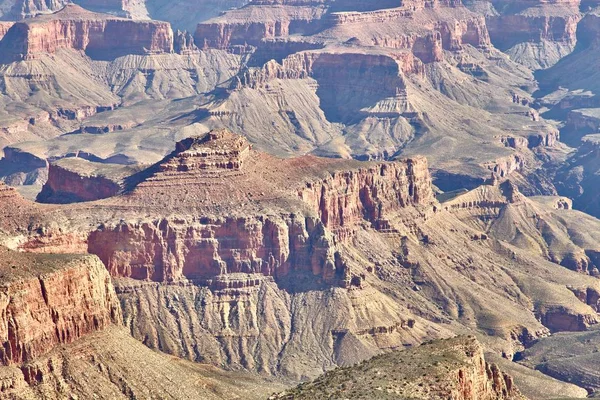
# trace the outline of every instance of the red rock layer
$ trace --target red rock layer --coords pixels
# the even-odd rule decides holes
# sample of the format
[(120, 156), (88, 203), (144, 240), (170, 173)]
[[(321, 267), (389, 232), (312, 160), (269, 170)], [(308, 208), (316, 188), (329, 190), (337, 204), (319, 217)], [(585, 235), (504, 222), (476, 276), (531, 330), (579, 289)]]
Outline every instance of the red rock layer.
[(314, 31), (315, 27), (326, 11), (321, 7), (298, 7), (286, 6), (282, 7), (252, 6), (229, 12), (223, 17), (216, 18), (199, 24), (194, 35), (196, 45), (201, 48), (209, 48), (226, 49), (234, 46), (259, 45), (262, 40), (286, 36), (293, 34), (303, 34)]
[(334, 173), (329, 179), (308, 184), (299, 194), (301, 198), (318, 212), (321, 220), (325, 227), (340, 235), (340, 231), (351, 229), (362, 220), (370, 221), (376, 229), (386, 231), (390, 226), (388, 218), (401, 208), (428, 203), (432, 197), (431, 182), (426, 159), (418, 157), (407, 161), (405, 165), (397, 163), (380, 165), (375, 167), (356, 171), (343, 171)]
[(122, 189), (121, 185), (117, 182), (102, 176), (85, 176), (61, 167), (55, 164), (50, 164), (48, 176), (48, 180), (44, 185), (42, 190), (38, 196), (37, 201), (48, 203), (68, 203), (76, 201), (91, 201), (111, 197), (119, 193)]
[[(389, 230), (388, 219), (404, 215), (408, 226), (421, 216), (416, 208), (430, 206), (432, 199), (431, 180), (424, 157), (390, 163), (360, 163), (304, 157), (288, 160), (279, 160), (251, 151), (247, 154), (247, 142), (229, 134), (213, 134), (190, 148), (185, 141), (177, 146), (184, 151), (174, 153), (154, 168), (157, 172), (129, 194), (115, 200), (120, 205), (138, 208), (155, 204), (144, 200), (146, 192), (151, 193), (157, 204), (169, 204), (173, 198), (176, 209), (193, 206), (196, 217), (178, 218), (172, 217), (154, 221), (121, 222), (105, 225), (90, 234), (88, 241), (88, 251), (99, 256), (113, 276), (157, 281), (204, 280), (231, 273), (259, 273), (279, 279), (295, 271), (312, 273), (327, 283), (347, 285), (353, 278), (338, 250), (338, 244), (350, 238), (360, 224), (368, 224), (379, 230)], [(202, 196), (188, 197), (199, 188)], [(231, 155), (241, 149), (243, 153), (236, 158)], [(206, 168), (207, 163), (221, 168)], [(216, 152), (223, 161), (218, 162)], [(237, 163), (244, 156), (246, 161)]]
[(103, 329), (113, 323), (120, 323), (121, 315), (119, 304), (109, 277), (104, 267), (95, 256), (49, 256), (17, 254), (0, 248), (0, 274), (1, 278), (0, 293), (0, 365), (18, 364), (29, 361), (49, 351), (57, 345), (71, 342), (88, 333)]
[(112, 17), (102, 14), (91, 13), (75, 5), (67, 5), (63, 10), (51, 15), (42, 16), (16, 23), (9, 29), (0, 44), (0, 48), (4, 57), (15, 60), (30, 59), (45, 53), (54, 53), (60, 49), (70, 49), (86, 51), (88, 54), (99, 57), (112, 57), (127, 54), (139, 54), (169, 52), (173, 52), (173, 33), (168, 23), (155, 21), (136, 21)]
[(239, 170), (242, 168), (244, 160), (248, 155), (250, 151), (250, 146), (247, 140), (239, 136), (232, 136), (223, 131), (209, 132), (207, 137), (201, 139), (197, 138), (188, 138), (176, 144), (176, 151), (177, 156), (166, 162), (160, 165), (160, 171), (167, 172), (205, 170), (232, 169)]

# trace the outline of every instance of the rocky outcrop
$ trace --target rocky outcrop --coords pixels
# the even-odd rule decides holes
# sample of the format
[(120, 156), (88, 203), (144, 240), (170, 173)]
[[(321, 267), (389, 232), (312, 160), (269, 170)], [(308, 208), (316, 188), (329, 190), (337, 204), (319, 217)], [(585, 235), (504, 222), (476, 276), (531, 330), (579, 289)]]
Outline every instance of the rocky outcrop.
[(497, 365), (486, 362), (482, 347), (474, 337), (458, 337), (452, 339), (436, 341), (402, 352), (394, 352), (373, 358), (353, 367), (330, 371), (312, 382), (303, 384), (280, 394), (270, 397), (270, 399), (312, 399), (325, 398), (333, 396), (364, 398), (377, 397), (377, 393), (385, 392), (392, 393), (400, 398), (423, 399), (489, 400), (500, 399), (524, 399), (510, 376), (500, 370)]
[(54, 53), (60, 49), (70, 49), (84, 51), (93, 58), (108, 59), (128, 54), (169, 53), (173, 51), (173, 33), (168, 23), (155, 21), (136, 21), (118, 18), (103, 14), (92, 13), (75, 5), (69, 4), (60, 11), (50, 15), (45, 15), (15, 23), (6, 33), (0, 44), (4, 62), (30, 59), (38, 57), (42, 54)]
[(199, 283), (218, 276), (236, 273), (256, 273), (281, 279), (293, 272), (309, 272), (332, 284), (338, 283), (345, 278), (346, 268), (336, 251), (334, 238), (324, 228), (320, 221), (313, 219), (290, 219), (248, 217), (242, 218), (201, 219), (194, 221), (177, 221), (163, 220), (133, 225), (124, 223), (116, 226), (107, 226), (90, 234), (88, 241), (88, 251), (99, 256), (105, 263), (112, 276), (166, 282), (189, 280)]
[(91, 201), (111, 197), (121, 192), (124, 188), (124, 180), (138, 171), (135, 167), (97, 163), (88, 161), (82, 158), (65, 158), (49, 164), (48, 179), (37, 197), (37, 202), (48, 203), (67, 203)]
[(600, 129), (600, 109), (594, 108), (589, 109), (578, 109), (568, 112), (564, 129), (564, 137), (567, 143), (575, 147), (578, 147), (585, 144), (582, 139), (587, 135), (594, 135), (598, 133)]
[(387, 219), (401, 208), (431, 203), (432, 194), (431, 182), (426, 159), (418, 157), (406, 161), (406, 165), (398, 164), (385, 164), (371, 169), (337, 172), (324, 181), (312, 182), (299, 192), (300, 198), (318, 212), (321, 220), (325, 227), (338, 234), (355, 226), (362, 220), (367, 220), (378, 230), (385, 231), (390, 229), (390, 224)]
[(577, 41), (576, 33), (577, 31), (577, 25), (581, 17), (576, 14), (563, 17), (558, 16), (544, 15), (539, 16), (519, 15), (506, 15), (495, 17), (488, 17), (487, 23), (491, 39), (495, 46), (503, 50), (507, 50), (519, 43), (528, 42), (540, 42), (544, 40), (563, 43), (573, 49)]
[(0, 248), (0, 272), (2, 279), (0, 290), (0, 365), (22, 364), (44, 354), (59, 344), (70, 343), (86, 334), (103, 329), (113, 323), (120, 323), (121, 311), (108, 275), (104, 267), (97, 258), (92, 256), (34, 255), (19, 254)]
[(226, 131), (214, 131), (208, 133), (204, 138), (189, 138), (177, 143), (174, 156), (167, 160), (159, 166), (160, 172), (182, 172), (203, 170), (216, 171), (223, 169), (238, 170), (242, 169), (245, 160), (249, 154), (251, 146), (245, 138), (231, 134)]
[(517, 154), (512, 154), (512, 155), (498, 159), (493, 162), (486, 163), (486, 168), (492, 171), (494, 175), (500, 178), (504, 178), (516, 171), (521, 171), (526, 165), (526, 160), (521, 155)]
[[(474, 14), (461, 7), (460, 12), (446, 16), (442, 13), (434, 19), (430, 19), (429, 15), (421, 16), (418, 9), (408, 8), (399, 8), (369, 12), (335, 13), (328, 15), (328, 23), (332, 30), (341, 28), (345, 30), (354, 27), (361, 42), (366, 41), (373, 45), (381, 47), (412, 50), (425, 63), (443, 60), (442, 49), (454, 51), (462, 50), (465, 45), (471, 45), (478, 48), (488, 48), (491, 44), (484, 17)], [(376, 29), (369, 35), (362, 35), (361, 29), (365, 26), (372, 26), (377, 24), (391, 28), (381, 30)], [(407, 24), (407, 29), (399, 34), (392, 28), (394, 24)], [(419, 26), (414, 25), (423, 18), (427, 22), (421, 22)]]
[(192, 34), (186, 31), (180, 31), (178, 30), (175, 35), (174, 40), (174, 51), (179, 54), (191, 54), (199, 51), (198, 47), (195, 44), (194, 38)]
[(598, 318), (592, 315), (585, 315), (573, 313), (569, 310), (559, 307), (548, 310), (542, 310), (540, 317), (542, 323), (553, 332), (573, 332), (586, 331), (592, 326), (598, 323)]

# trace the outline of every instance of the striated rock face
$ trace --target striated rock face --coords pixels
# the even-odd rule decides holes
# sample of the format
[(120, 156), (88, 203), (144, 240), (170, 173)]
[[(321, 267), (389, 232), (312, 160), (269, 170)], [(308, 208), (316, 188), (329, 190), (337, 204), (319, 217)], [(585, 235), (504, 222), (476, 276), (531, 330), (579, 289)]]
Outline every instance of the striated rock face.
[(54, 14), (42, 16), (16, 23), (6, 32), (0, 44), (4, 59), (8, 61), (24, 60), (31, 59), (42, 53), (54, 53), (60, 49), (71, 49), (84, 51), (93, 58), (106, 59), (128, 54), (169, 53), (173, 51), (173, 33), (168, 23), (155, 21), (136, 21), (112, 17), (108, 15), (92, 13), (78, 6), (69, 4)]
[[(282, 65), (272, 61), (261, 68), (253, 68), (240, 75), (233, 88), (240, 89), (247, 87), (256, 88), (264, 86), (274, 79), (301, 79), (310, 77), (318, 82), (317, 96), (320, 100), (320, 106), (330, 121), (339, 121), (356, 120), (357, 116), (396, 117), (407, 111), (406, 102), (406, 85), (403, 74), (423, 75), (424, 71), (423, 63), (411, 53), (406, 52), (390, 55), (378, 52), (327, 49), (296, 53), (282, 60)], [(393, 105), (380, 108), (372, 106), (385, 98)], [(377, 83), (373, 85), (363, 85), (365, 81)]]
[(548, 68), (570, 53), (574, 49), (578, 39), (577, 28), (582, 16), (579, 10), (579, 1), (560, 1), (556, 2), (534, 1), (517, 2), (500, 0), (492, 2), (498, 11), (490, 13), (486, 16), (490, 37), (495, 46), (501, 50), (506, 52), (515, 60), (533, 69)]
[(271, 39), (292, 34), (303, 34), (313, 32), (326, 10), (322, 7), (294, 6), (273, 7), (265, 6), (251, 6), (228, 12), (226, 17), (220, 17), (198, 24), (194, 36), (196, 45), (201, 48), (208, 48), (225, 49), (235, 46), (257, 45), (264, 39)]
[(490, 35), (494, 45), (503, 50), (508, 49), (519, 43), (530, 41), (535, 42), (540, 42), (545, 40), (559, 42), (563, 43), (571, 48), (575, 46), (577, 39), (576, 35), (577, 29), (577, 25), (581, 17), (578, 15), (571, 15), (563, 17), (559, 16), (543, 15), (539, 16), (517, 15), (508, 15), (488, 18), (487, 23)]
[(29, 361), (49, 351), (57, 345), (71, 342), (88, 333), (100, 330), (113, 323), (120, 323), (121, 313), (110, 279), (104, 267), (96, 257), (88, 256), (77, 257), (60, 255), (30, 255), (14, 253), (5, 249), (0, 249), (0, 271), (2, 282), (0, 289), (0, 365), (18, 364)]
[(325, 290), (310, 277), (287, 283), (284, 290), (272, 280), (259, 274), (229, 274), (213, 280), (208, 287), (193, 285), (166, 285), (122, 279), (115, 279), (116, 289), (122, 305), (126, 323), (130, 328), (133, 336), (148, 346), (189, 360), (220, 365), (224, 363), (233, 369), (244, 368), (264, 374), (285, 375), (294, 379), (305, 379), (337, 364), (352, 364), (377, 353), (379, 348), (387, 348), (399, 345), (416, 343), (426, 331), (426, 321), (417, 322), (410, 312), (372, 288), (356, 289), (329, 288)]
[[(363, 45), (370, 44), (380, 47), (411, 50), (425, 63), (439, 61), (443, 59), (442, 49), (454, 51), (461, 50), (466, 45), (471, 45), (478, 48), (488, 48), (491, 44), (485, 18), (472, 13), (460, 6), (457, 10), (450, 10), (447, 14), (443, 11), (421, 11), (411, 8), (398, 8), (368, 12), (355, 12), (335, 13), (328, 15), (328, 23), (332, 32), (350, 33), (352, 30)], [(398, 24), (406, 24), (404, 32), (397, 32), (393, 27)]]
[[(242, 216), (211, 216), (211, 211), (194, 218), (170, 218), (132, 223), (125, 222), (104, 226), (89, 235), (88, 252), (99, 255), (113, 276), (165, 282), (185, 280), (200, 281), (231, 273), (256, 273), (280, 279), (294, 272), (308, 272), (330, 284), (351, 285), (352, 277), (344, 260), (338, 252), (338, 242), (347, 240), (363, 221), (382, 231), (390, 230), (387, 219), (407, 207), (426, 206), (432, 202), (431, 180), (425, 158), (415, 158), (404, 162), (382, 163), (344, 170), (341, 163), (331, 160), (326, 168), (326, 177), (311, 176), (309, 167), (294, 181), (287, 181), (286, 187), (272, 188), (266, 186), (255, 196), (269, 198), (279, 191), (274, 204), (284, 201), (296, 203), (290, 211), (260, 213), (251, 211)], [(176, 192), (180, 180), (195, 185), (206, 185), (206, 199), (217, 200), (224, 185), (239, 186), (241, 175), (250, 180), (258, 172), (269, 181), (274, 178), (253, 169), (257, 155), (243, 138), (224, 131), (210, 133), (202, 139), (188, 139), (179, 143), (175, 152), (152, 169), (158, 171), (148, 183), (159, 182), (162, 187), (169, 186)], [(285, 161), (280, 160), (282, 171), (275, 171), (277, 179), (285, 177), (282, 173), (294, 165), (285, 166)], [(304, 160), (296, 159), (289, 162), (297, 165)], [(254, 194), (243, 193), (253, 200)], [(237, 193), (231, 193), (229, 198), (234, 199)]]
[(178, 281), (184, 279), (201, 282), (223, 274), (240, 273), (257, 273), (278, 278), (288, 275), (292, 270), (297, 271), (311, 272), (328, 282), (335, 283), (334, 279), (343, 276), (343, 265), (336, 258), (333, 238), (325, 232), (322, 224), (318, 221), (271, 218), (242, 217), (211, 220), (207, 218), (196, 221), (174, 221), (164, 220), (133, 225), (125, 224), (106, 228), (90, 233), (88, 251), (97, 255), (104, 261), (112, 276), (164, 282)]
[[(440, 61), (443, 56), (438, 45), (449, 50), (457, 50), (468, 44), (478, 47), (486, 47), (491, 45), (484, 17), (470, 13), (462, 6), (460, 1), (416, 1), (386, 6), (378, 4), (372, 11), (364, 11), (365, 7), (357, 4), (354, 8), (348, 7), (351, 12), (333, 12), (325, 14), (326, 9), (315, 7), (311, 9), (298, 4), (276, 7), (260, 6), (254, 3), (247, 7), (226, 13), (225, 16), (199, 24), (195, 36), (196, 41), (200, 46), (224, 49), (234, 46), (262, 46), (264, 40), (270, 40), (295, 34), (307, 34), (317, 30), (342, 33), (346, 30), (353, 31), (362, 42), (367, 41), (376, 46), (400, 49), (411, 49), (420, 54), (424, 62)], [(458, 11), (449, 13), (449, 17), (435, 14), (440, 7), (458, 7)], [(405, 31), (399, 34), (392, 28), (382, 28), (394, 24), (406, 24)], [(374, 25), (381, 25), (369, 38), (363, 38)], [(336, 3), (328, 11), (347, 8), (340, 3)]]
[(429, 203), (432, 197), (431, 182), (426, 159), (417, 157), (406, 161), (406, 166), (398, 164), (384, 164), (376, 168), (353, 171), (336, 172), (329, 178), (323, 181), (309, 184), (299, 193), (302, 200), (312, 206), (314, 210), (318, 210), (321, 220), (326, 227), (339, 235), (345, 229), (351, 228), (364, 219), (372, 223), (375, 228), (382, 231), (389, 229), (389, 223), (385, 218), (404, 207)]
[(413, 349), (375, 357), (356, 366), (332, 371), (311, 382), (271, 397), (270, 399), (316, 399), (332, 397), (376, 398), (378, 393), (387, 391), (400, 398), (423, 399), (445, 399), (470, 400), (525, 399), (514, 384), (512, 377), (501, 371), (496, 365), (486, 362), (482, 347), (474, 337), (459, 337), (451, 339), (432, 342)]
[(164, 163), (161, 164), (159, 168), (161, 172), (180, 172), (206, 170), (216, 170), (225, 169), (240, 170), (250, 151), (250, 145), (246, 139), (240, 136), (232, 135), (226, 131), (218, 131), (216, 132), (209, 132), (204, 138), (189, 138), (177, 143), (174, 157)]

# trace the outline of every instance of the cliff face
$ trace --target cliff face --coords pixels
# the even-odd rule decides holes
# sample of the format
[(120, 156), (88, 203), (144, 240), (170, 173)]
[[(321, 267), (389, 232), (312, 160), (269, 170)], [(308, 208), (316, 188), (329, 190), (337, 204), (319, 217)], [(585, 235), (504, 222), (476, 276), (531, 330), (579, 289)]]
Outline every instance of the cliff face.
[(121, 313), (110, 279), (103, 266), (96, 257), (86, 256), (77, 257), (61, 256), (24, 255), (0, 249), (0, 272), (3, 284), (0, 288), (0, 361), (1, 365), (21, 364), (44, 354), (59, 344), (69, 343), (88, 333), (101, 330), (113, 323), (120, 323)]
[(95, 176), (87, 177), (54, 164), (50, 164), (48, 179), (42, 190), (38, 197), (38, 201), (42, 202), (59, 203), (67, 203), (75, 201), (90, 201), (110, 197), (115, 195), (121, 190), (121, 186), (115, 181), (99, 176)]
[[(422, 46), (429, 46), (428, 55), (422, 57), (424, 62), (441, 61), (441, 49), (436, 51), (434, 43), (428, 44), (427, 42), (438, 42), (444, 49), (457, 50), (468, 44), (478, 47), (489, 47), (490, 41), (484, 17), (468, 13), (467, 9), (461, 6), (460, 1), (416, 1), (406, 2), (390, 7), (379, 5), (372, 11), (363, 11), (364, 7), (348, 8), (351, 12), (324, 12), (344, 8), (342, 4), (337, 3), (329, 9), (311, 8), (300, 6), (270, 7), (253, 4), (242, 9), (228, 12), (225, 16), (199, 24), (195, 36), (196, 42), (200, 47), (224, 49), (242, 45), (263, 46), (263, 42), (296, 34), (307, 34), (318, 29), (328, 31), (347, 29), (354, 31), (360, 39), (365, 26), (372, 24), (391, 24), (406, 23), (407, 31), (400, 35), (388, 29), (386, 33), (374, 34), (368, 40), (376, 46), (404, 49), (413, 49), (418, 53), (423, 53)], [(441, 10), (439, 19), (430, 19), (431, 14), (445, 7), (459, 8), (456, 12), (450, 12), (451, 18), (444, 18)], [(416, 23), (415, 28), (410, 27)], [(420, 33), (409, 32), (413, 30)]]
[[(329, 30), (354, 30), (362, 44), (371, 44), (379, 47), (412, 50), (425, 63), (443, 60), (442, 49), (453, 51), (461, 50), (465, 44), (480, 48), (485, 48), (491, 45), (485, 18), (482, 16), (470, 13), (463, 7), (446, 14), (444, 10), (430, 11), (421, 11), (411, 8), (398, 8), (368, 12), (350, 12), (329, 14), (327, 19)], [(406, 30), (400, 35), (392, 29), (381, 29), (382, 25), (403, 23), (407, 25)], [(369, 29), (373, 29), (372, 34), (368, 34)], [(378, 24), (380, 29), (374, 29)], [(439, 45), (439, 49), (434, 48)]]
[[(390, 230), (388, 218), (394, 216), (405, 208), (429, 205), (432, 200), (431, 182), (425, 158), (415, 158), (404, 162), (382, 163), (368, 167), (346, 170), (333, 169), (326, 178), (305, 178), (297, 182), (289, 182), (284, 195), (299, 204), (295, 208), (298, 212), (290, 215), (290, 210), (280, 215), (251, 213), (242, 217), (213, 217), (201, 214), (196, 218), (170, 218), (153, 221), (107, 225), (89, 235), (88, 252), (99, 255), (113, 276), (165, 282), (182, 280), (203, 281), (231, 273), (255, 273), (280, 279), (294, 272), (310, 272), (329, 284), (350, 285), (353, 277), (338, 250), (338, 242), (347, 240), (363, 221), (382, 231)], [(240, 172), (248, 170), (244, 163), (252, 161), (248, 144), (243, 138), (215, 133), (196, 145), (192, 139), (178, 143), (176, 152), (154, 168), (159, 171), (152, 180), (159, 181), (178, 179), (178, 173), (209, 177), (218, 176), (235, 184)], [(220, 190), (217, 185), (208, 190)]]
[(519, 43), (530, 41), (537, 42), (545, 40), (560, 42), (572, 47), (576, 44), (576, 37), (577, 25), (580, 19), (579, 15), (559, 16), (539, 16), (517, 15), (505, 15), (507, 16), (490, 17), (487, 22), (491, 38), (495, 45), (499, 48), (505, 50), (510, 48)]
[[(355, 120), (358, 116), (365, 117), (369, 116), (396, 117), (407, 111), (405, 74), (420, 75), (424, 73), (423, 63), (411, 53), (406, 52), (390, 55), (375, 51), (330, 50), (326, 49), (296, 53), (283, 59), (281, 65), (272, 60), (261, 68), (251, 68), (241, 74), (235, 82), (233, 88), (241, 90), (245, 87), (256, 88), (264, 87), (272, 79), (296, 79), (313, 78), (318, 82), (317, 95), (320, 100), (320, 106), (329, 121), (340, 121)], [(381, 108), (376, 103), (387, 99), (390, 103)], [(373, 82), (373, 85), (364, 85), (364, 82)]]
[(227, 18), (220, 17), (198, 24), (194, 37), (196, 45), (201, 48), (209, 48), (226, 49), (233, 46), (244, 46), (249, 45), (256, 46), (264, 39), (270, 39), (295, 34), (304, 34), (314, 31), (320, 20), (325, 13), (325, 9), (321, 7), (293, 6), (278, 6), (274, 7), (260, 6), (251, 6), (238, 10), (234, 10), (227, 13)]
[(108, 164), (93, 162), (77, 157), (68, 157), (49, 164), (48, 178), (36, 200), (42, 203), (50, 203), (61, 204), (90, 201), (107, 198), (119, 194), (124, 188), (124, 180), (139, 171), (142, 167), (124, 165)]
[(577, 26), (582, 17), (579, 8), (579, 1), (567, 1), (551, 2), (529, 1), (520, 2), (506, 1), (494, 1), (494, 5), (498, 11), (487, 15), (487, 23), (493, 44), (501, 50), (506, 52), (514, 59), (533, 69), (548, 68), (573, 51), (577, 42)]
[(95, 14), (74, 5), (68, 5), (60, 11), (54, 14), (41, 16), (16, 23), (8, 30), (0, 44), (5, 60), (11, 61), (32, 59), (41, 53), (54, 53), (60, 49), (71, 49), (84, 51), (94, 58), (106, 59), (128, 54), (139, 54), (173, 52), (173, 33), (168, 23), (155, 21), (136, 21), (111, 17), (103, 14)]
[(422, 158), (415, 158), (406, 161), (405, 165), (398, 163), (386, 164), (370, 169), (362, 169), (357, 171), (337, 172), (324, 181), (307, 184), (306, 188), (301, 190), (299, 194), (302, 200), (310, 205), (318, 213), (323, 224), (330, 230), (343, 237), (344, 230), (350, 230), (362, 220), (369, 221), (377, 230), (385, 231), (391, 227), (387, 218), (396, 213), (402, 208), (417, 205), (424, 205), (430, 203), (433, 195), (431, 188), (431, 182), (426, 159)]
[(123, 224), (90, 233), (88, 251), (98, 255), (107, 266), (112, 276), (164, 282), (178, 281), (184, 279), (202, 282), (223, 274), (240, 273), (255, 273), (280, 278), (289, 274), (291, 270), (311, 272), (329, 282), (343, 275), (343, 266), (336, 260), (333, 238), (325, 232), (322, 224), (314, 220), (283, 220), (276, 218), (248, 218), (204, 219), (200, 221), (174, 221), (164, 220), (133, 225)]

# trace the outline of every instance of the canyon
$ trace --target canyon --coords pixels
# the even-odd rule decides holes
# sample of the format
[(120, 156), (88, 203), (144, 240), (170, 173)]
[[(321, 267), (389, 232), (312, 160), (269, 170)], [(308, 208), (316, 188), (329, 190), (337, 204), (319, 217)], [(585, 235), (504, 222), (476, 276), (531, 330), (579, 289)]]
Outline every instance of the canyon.
[[(180, 141), (166, 158), (124, 179), (119, 194), (94, 201), (63, 205), (31, 203), (8, 190), (29, 227), (6, 225), (5, 244), (21, 251), (45, 254), (81, 251), (96, 255), (110, 273), (123, 315), (123, 322), (132, 336), (151, 348), (191, 361), (247, 370), (264, 375), (299, 380), (313, 378), (321, 371), (337, 366), (348, 366), (378, 353), (468, 331), (479, 335), (489, 350), (509, 357), (552, 332), (587, 332), (598, 323), (600, 288), (597, 278), (596, 241), (581, 242), (577, 233), (552, 239), (525, 220), (517, 227), (539, 242), (540, 254), (507, 236), (504, 219), (513, 212), (536, 213), (558, 230), (561, 223), (575, 225), (584, 214), (571, 210), (569, 201), (535, 202), (522, 195), (510, 181), (490, 184), (441, 203), (435, 199), (426, 160), (422, 157), (392, 162), (365, 162), (309, 156), (281, 159), (256, 150), (246, 139), (222, 129)], [(80, 200), (97, 189), (96, 185), (66, 185)], [(600, 232), (600, 223), (590, 218), (585, 225)], [(446, 302), (449, 284), (455, 294), (454, 302)], [(479, 284), (494, 279), (495, 288)], [(560, 257), (578, 262), (561, 264)], [(301, 356), (311, 349), (311, 360)], [(492, 224), (481, 225), (482, 215)], [(568, 242), (569, 252), (559, 253)], [(535, 298), (533, 310), (527, 304)]]
[(597, 76), (599, 5), (596, 1), (436, 0), (370, 1), (238, 0), (40, 1), (0, 0), (0, 307), (0, 397), (15, 398), (232, 398), (393, 398), (522, 399), (583, 398), (600, 390), (592, 349), (600, 318), (600, 228)]

